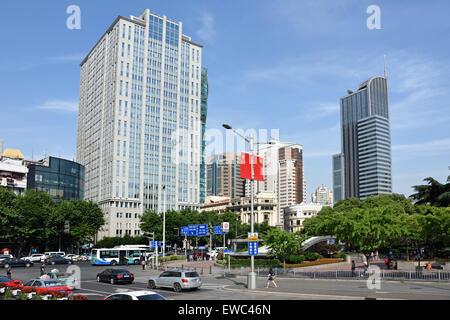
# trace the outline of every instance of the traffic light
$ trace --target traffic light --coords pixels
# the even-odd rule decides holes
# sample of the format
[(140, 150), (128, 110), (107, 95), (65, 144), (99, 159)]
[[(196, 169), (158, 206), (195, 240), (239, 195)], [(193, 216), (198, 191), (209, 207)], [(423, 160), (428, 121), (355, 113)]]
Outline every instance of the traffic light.
[(174, 236), (178, 237), (179, 235), (179, 229), (178, 228), (174, 228), (173, 231)]

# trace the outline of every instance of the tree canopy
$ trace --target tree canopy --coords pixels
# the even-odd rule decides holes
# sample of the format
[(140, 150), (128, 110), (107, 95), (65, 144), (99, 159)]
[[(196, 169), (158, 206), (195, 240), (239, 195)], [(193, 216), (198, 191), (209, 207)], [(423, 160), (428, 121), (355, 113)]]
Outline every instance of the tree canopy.
[[(17, 245), (17, 256), (21, 253), (29, 253), (30, 248), (36, 248), (42, 250), (50, 248), (54, 249), (58, 248), (60, 239), (62, 248), (67, 247), (77, 247), (93, 241), (93, 236), (104, 223), (103, 213), (99, 207), (94, 203), (80, 200), (60, 201), (56, 202), (46, 193), (33, 190), (28, 190), (23, 194), (18, 196), (4, 188), (0, 188), (0, 241), (6, 242)], [(67, 220), (70, 225), (70, 230), (66, 235), (64, 232), (64, 225)]]

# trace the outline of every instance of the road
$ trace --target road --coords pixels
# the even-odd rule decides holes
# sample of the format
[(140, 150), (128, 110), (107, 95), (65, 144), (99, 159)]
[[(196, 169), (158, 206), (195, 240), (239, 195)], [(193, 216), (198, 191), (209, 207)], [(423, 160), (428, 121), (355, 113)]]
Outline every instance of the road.
[[(247, 281), (246, 276), (235, 275), (231, 277), (224, 277), (219, 274), (207, 274), (206, 269), (202, 277), (203, 285), (199, 290), (177, 293), (169, 289), (159, 288), (154, 290), (168, 299), (177, 300), (331, 300), (357, 300), (369, 298), (383, 299), (450, 300), (450, 283), (420, 282), (383, 281), (379, 290), (368, 290), (365, 280), (341, 280), (307, 279), (277, 278), (278, 288), (265, 288), (266, 277), (258, 277), (255, 290), (249, 292), (245, 287)], [(93, 266), (86, 262), (79, 262), (74, 265), (79, 266), (81, 271), (81, 289), (74, 292), (83, 294), (94, 300), (102, 298), (110, 294), (123, 291), (146, 289), (149, 276), (158, 275), (162, 271), (148, 270), (143, 271), (141, 266), (117, 266), (113, 268), (126, 268), (136, 276), (134, 284), (122, 284), (112, 285), (108, 283), (99, 283), (95, 280), (97, 274), (107, 267)], [(39, 263), (30, 268), (12, 268), (12, 278), (25, 282), (39, 275)], [(47, 272), (56, 267), (60, 271), (65, 271), (68, 265), (46, 266)], [(7, 272), (0, 269), (0, 276)]]

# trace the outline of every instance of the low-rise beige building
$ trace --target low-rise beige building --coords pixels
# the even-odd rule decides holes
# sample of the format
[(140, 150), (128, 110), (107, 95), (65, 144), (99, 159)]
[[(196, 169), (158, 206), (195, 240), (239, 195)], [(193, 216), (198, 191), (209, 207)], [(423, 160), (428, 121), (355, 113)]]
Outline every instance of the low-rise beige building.
[(318, 212), (322, 209), (322, 205), (318, 203), (310, 203), (302, 202), (302, 203), (284, 208), (284, 230), (291, 232), (296, 232), (303, 228), (303, 223), (305, 219), (310, 218), (317, 215)]

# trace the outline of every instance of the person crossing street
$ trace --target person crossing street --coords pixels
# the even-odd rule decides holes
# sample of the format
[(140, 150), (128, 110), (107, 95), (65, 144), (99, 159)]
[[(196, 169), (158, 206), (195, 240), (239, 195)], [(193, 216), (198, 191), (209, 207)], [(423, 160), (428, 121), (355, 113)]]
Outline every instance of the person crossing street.
[(269, 270), (266, 286), (266, 288), (268, 288), (270, 283), (271, 281), (276, 288), (277, 288), (277, 284), (275, 282), (275, 275), (272, 268), (269, 269)]

